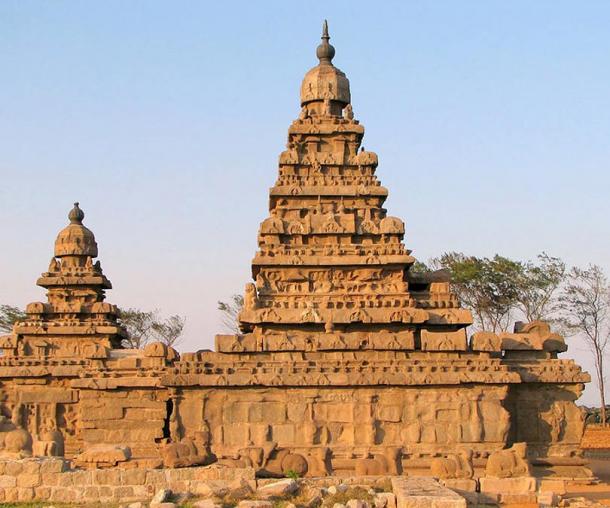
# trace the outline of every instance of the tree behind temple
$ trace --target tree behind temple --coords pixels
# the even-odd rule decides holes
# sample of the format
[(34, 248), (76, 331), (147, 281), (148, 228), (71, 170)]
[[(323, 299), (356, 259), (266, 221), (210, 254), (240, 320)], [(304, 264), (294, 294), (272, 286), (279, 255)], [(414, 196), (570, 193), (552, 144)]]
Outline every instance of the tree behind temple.
[(538, 263), (529, 261), (522, 264), (523, 269), (520, 278), (516, 282), (518, 290), (517, 301), (517, 306), (528, 322), (539, 320), (553, 321), (559, 310), (558, 292), (566, 278), (566, 264), (559, 258), (550, 256), (543, 252), (537, 256)]
[(0, 333), (11, 333), (13, 326), (16, 322), (25, 320), (26, 316), (25, 312), (19, 308), (9, 305), (2, 304), (4, 305), (0, 305)]
[(121, 324), (128, 331), (128, 337), (123, 341), (123, 345), (127, 348), (140, 349), (152, 342), (161, 342), (169, 346), (174, 347), (178, 344), (185, 324), (185, 318), (178, 315), (174, 315), (167, 318), (160, 318), (158, 310), (150, 311), (142, 311), (138, 309), (130, 308), (121, 310), (119, 320)]
[(561, 301), (562, 317), (567, 329), (573, 333), (583, 338), (594, 359), (595, 372), (599, 390), (601, 409), (601, 419), (602, 425), (606, 426), (605, 381), (605, 357), (610, 341), (610, 289), (607, 278), (600, 267), (596, 265), (591, 265), (585, 269), (574, 267), (569, 273)]
[(472, 311), (476, 327), (494, 332), (506, 331), (511, 323), (511, 313), (517, 305), (519, 293), (516, 283), (523, 276), (523, 264), (498, 255), (490, 259), (467, 256), (462, 253), (450, 252), (430, 261), (430, 265), (435, 268), (446, 268), (451, 274), (452, 289), (461, 303)]
[(217, 301), (217, 308), (221, 313), (221, 320), (222, 324), (229, 333), (238, 334), (240, 333), (238, 317), (239, 313), (243, 307), (244, 300), (242, 295), (233, 294), (227, 302)]

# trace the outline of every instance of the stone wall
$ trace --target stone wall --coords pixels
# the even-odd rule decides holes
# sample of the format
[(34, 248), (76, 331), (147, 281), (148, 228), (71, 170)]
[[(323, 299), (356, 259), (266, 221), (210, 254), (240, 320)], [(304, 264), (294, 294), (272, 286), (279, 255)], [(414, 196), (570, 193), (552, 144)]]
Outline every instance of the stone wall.
[(71, 470), (68, 466), (68, 462), (60, 458), (11, 460), (0, 460), (0, 503), (11, 502), (45, 501), (59, 503), (96, 503), (127, 502), (150, 499), (159, 489), (169, 489), (176, 492), (189, 492), (195, 495), (203, 495), (210, 491), (209, 486), (244, 481), (254, 482), (254, 470), (250, 468), (233, 468), (214, 466), (173, 469), (109, 469)]

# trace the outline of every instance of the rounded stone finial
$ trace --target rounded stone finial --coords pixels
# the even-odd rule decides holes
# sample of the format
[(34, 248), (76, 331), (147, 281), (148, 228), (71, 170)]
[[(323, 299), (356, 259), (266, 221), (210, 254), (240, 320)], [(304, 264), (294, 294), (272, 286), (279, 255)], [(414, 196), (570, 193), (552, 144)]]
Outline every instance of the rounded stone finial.
[(317, 47), (316, 54), (321, 64), (332, 65), (332, 60), (335, 55), (335, 49), (329, 42), (330, 37), (328, 31), (328, 25), (327, 20), (324, 20), (323, 26), (322, 37), (321, 35), (322, 43)]
[(69, 212), (68, 217), (70, 221), (70, 223), (75, 224), (82, 224), (82, 220), (83, 220), (85, 215), (83, 211), (79, 208), (79, 203), (75, 201), (73, 209)]
[[(301, 84), (301, 106), (316, 102), (322, 103), (328, 100), (335, 103), (331, 108), (334, 112), (334, 116), (341, 109), (351, 102), (351, 99), (348, 79), (343, 72), (332, 64), (332, 60), (335, 55), (335, 50), (333, 46), (329, 44), (328, 24), (325, 19), (323, 26), (322, 37), (322, 42), (317, 48), (316, 53), (320, 63), (307, 72)], [(320, 105), (316, 114), (323, 114), (327, 107)]]
[(72, 210), (69, 212), (68, 217), (70, 224), (60, 231), (56, 239), (54, 257), (73, 256), (89, 256), (93, 258), (97, 257), (98, 253), (97, 245), (93, 233), (81, 223), (86, 214), (80, 209), (78, 202), (75, 202)]

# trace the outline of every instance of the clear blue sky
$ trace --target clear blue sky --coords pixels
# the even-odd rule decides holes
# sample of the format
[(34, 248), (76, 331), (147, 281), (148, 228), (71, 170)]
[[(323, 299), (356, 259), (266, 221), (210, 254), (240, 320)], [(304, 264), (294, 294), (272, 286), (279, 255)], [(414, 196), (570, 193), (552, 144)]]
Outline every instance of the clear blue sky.
[[(117, 304), (186, 315), (187, 327), (183, 351), (210, 347), (221, 328), (215, 302), (241, 290), (249, 280), (258, 224), (266, 215), (268, 189), (274, 181), (289, 122), (299, 114), (298, 91), (303, 74), (314, 65), (322, 18), (327, 18), (337, 53), (334, 61), (351, 80), (354, 112), (366, 127), (365, 146), (380, 155), (378, 174), (391, 193), (386, 208), (407, 221), (406, 244), (422, 260), (449, 250), (527, 259), (544, 250), (573, 264), (599, 263), (610, 273), (610, 30), (610, 2), (518, 1), (376, 2), (186, 2), (124, 1), (40, 2), (6, 0), (0, 3), (0, 224), (3, 240), (0, 252), (0, 302), (22, 306), (45, 295), (34, 280), (48, 265), (56, 233), (64, 226), (72, 201), (80, 201), (99, 243), (101, 264), (114, 286), (107, 299)], [(583, 358), (582, 348), (573, 343), (571, 353)]]

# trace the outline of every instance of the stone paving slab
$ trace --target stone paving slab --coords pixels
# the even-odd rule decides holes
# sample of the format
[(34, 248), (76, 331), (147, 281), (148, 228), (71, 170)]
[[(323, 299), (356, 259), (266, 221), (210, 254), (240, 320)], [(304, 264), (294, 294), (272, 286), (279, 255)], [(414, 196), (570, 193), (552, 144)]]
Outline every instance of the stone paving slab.
[(465, 498), (447, 488), (442, 486), (438, 481), (430, 477), (396, 477), (392, 478), (393, 491), (396, 497), (397, 508), (466, 508), (467, 504)]

